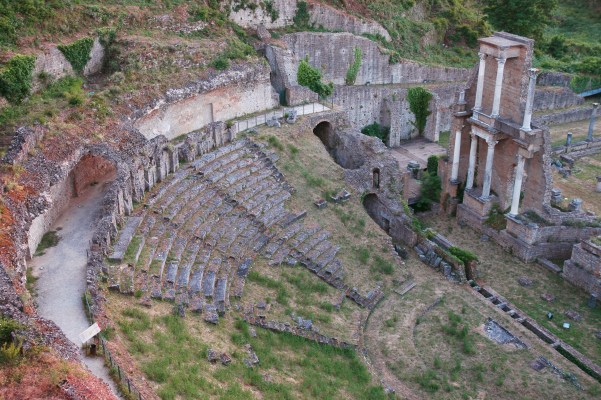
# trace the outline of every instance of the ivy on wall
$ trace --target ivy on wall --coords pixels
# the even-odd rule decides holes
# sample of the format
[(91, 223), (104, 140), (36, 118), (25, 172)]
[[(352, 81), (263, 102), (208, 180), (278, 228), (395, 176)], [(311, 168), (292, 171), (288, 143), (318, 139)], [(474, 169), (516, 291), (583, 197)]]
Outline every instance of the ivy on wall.
[(419, 134), (422, 135), (425, 129), (427, 118), (431, 113), (428, 109), (432, 94), (422, 87), (413, 87), (408, 90), (407, 101), (408, 99), (410, 111), (415, 114), (415, 122), (412, 122), (414, 126), (418, 129)]
[(0, 68), (0, 94), (6, 98), (10, 103), (19, 103), (29, 95), (32, 87), (32, 74), (35, 64), (36, 56), (28, 55), (16, 55), (9, 60), (4, 66)]
[(88, 37), (79, 39), (67, 45), (58, 45), (57, 48), (62, 52), (73, 68), (74, 71), (78, 73), (82, 73), (86, 64), (87, 64), (91, 57), (91, 51), (94, 40), (91, 38)]
[(348, 85), (354, 85), (362, 62), (362, 50), (358, 47), (354, 49), (354, 62), (350, 65), (345, 78), (345, 83)]

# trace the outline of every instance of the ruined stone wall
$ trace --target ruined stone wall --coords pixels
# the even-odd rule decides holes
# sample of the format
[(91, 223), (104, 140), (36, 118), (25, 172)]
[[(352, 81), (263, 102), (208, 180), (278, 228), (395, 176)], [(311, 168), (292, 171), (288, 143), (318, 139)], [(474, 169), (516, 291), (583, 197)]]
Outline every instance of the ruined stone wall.
[(73, 196), (79, 196), (85, 192), (89, 187), (109, 180), (115, 176), (116, 172), (114, 164), (104, 158), (90, 155), (84, 155), (71, 173), (72, 177)]
[(344, 85), (347, 71), (354, 60), (354, 48), (360, 48), (362, 52), (362, 61), (355, 84), (357, 85), (372, 84), (411, 83), (466, 81), (469, 73), (468, 69), (444, 67), (430, 67), (406, 60), (396, 64), (390, 64), (390, 56), (380, 49), (377, 43), (366, 38), (347, 33), (332, 33), (301, 32), (286, 35), (282, 38), (292, 52), (294, 59), (290, 61), (294, 66), (283, 73), (288, 73), (290, 84), (296, 84), (296, 71), (298, 64), (305, 56), (309, 56), (310, 64), (322, 70), (324, 80), (333, 82), (338, 85)]
[[(348, 14), (343, 11), (317, 1), (309, 0), (308, 9), (310, 16), (310, 23), (313, 27), (325, 29), (331, 31), (337, 31), (350, 32), (359, 35), (366, 34), (379, 35), (388, 41), (392, 40), (389, 34), (379, 23)], [(235, 0), (231, 2), (229, 18), (237, 24), (247, 28), (256, 28), (260, 25), (264, 25), (267, 29), (278, 28), (293, 25), (293, 20), (297, 12), (297, 0), (274, 0), (272, 3), (275, 10), (277, 10), (277, 18), (274, 20), (262, 1), (258, 0), (251, 0), (256, 6), (254, 11), (250, 7), (234, 11), (234, 8), (239, 2)]]
[[(418, 137), (418, 133), (412, 122), (416, 121), (414, 114), (410, 111), (407, 99), (407, 89), (388, 85), (365, 85), (363, 86), (336, 86), (333, 96), (334, 104), (345, 109), (352, 127), (360, 131), (365, 126), (375, 122), (390, 128), (389, 146), (394, 147), (399, 146), (402, 141)], [(438, 133), (451, 129), (451, 107), (456, 100), (456, 93), (462, 88), (460, 84), (450, 85), (425, 87), (434, 95), (430, 105), (431, 114), (428, 118), (424, 135), (428, 139), (434, 141), (438, 139)]]
[(134, 125), (148, 140), (163, 134), (168, 140), (198, 130), (211, 123), (218, 121), (225, 121), (245, 115), (273, 108), (278, 105), (278, 96), (271, 85), (269, 77), (269, 67), (261, 63), (254, 63), (235, 66), (229, 70), (215, 74), (207, 79), (199, 82), (195, 82), (182, 89), (170, 89), (163, 98), (156, 101), (137, 114), (137, 119)]
[[(75, 74), (72, 67), (61, 51), (55, 45), (49, 45), (40, 53), (36, 55), (36, 59), (34, 69), (32, 74), (33, 78), (32, 83), (32, 92), (36, 92), (44, 86), (44, 82), (40, 80), (39, 75), (43, 72), (47, 74), (54, 80)], [(95, 38), (90, 54), (90, 59), (84, 68), (83, 73), (85, 77), (100, 72), (103, 66), (105, 53), (103, 47), (100, 43), (99, 39)]]
[(561, 124), (579, 121), (589, 120), (593, 109), (591, 105), (587, 107), (582, 107), (541, 115), (535, 118), (535, 121), (540, 125), (544, 125)]
[(548, 72), (543, 72), (538, 76), (537, 81), (537, 85), (542, 86), (550, 86), (569, 87), (570, 82), (573, 76), (560, 72), (552, 72), (546, 71)]
[(571, 258), (564, 263), (563, 272), (563, 276), (566, 280), (590, 293), (601, 297), (601, 247), (590, 241), (584, 241), (574, 245)]
[(533, 108), (535, 111), (548, 110), (552, 110), (573, 107), (581, 105), (584, 103), (584, 98), (576, 95), (571, 89), (564, 87), (537, 87), (535, 94)]

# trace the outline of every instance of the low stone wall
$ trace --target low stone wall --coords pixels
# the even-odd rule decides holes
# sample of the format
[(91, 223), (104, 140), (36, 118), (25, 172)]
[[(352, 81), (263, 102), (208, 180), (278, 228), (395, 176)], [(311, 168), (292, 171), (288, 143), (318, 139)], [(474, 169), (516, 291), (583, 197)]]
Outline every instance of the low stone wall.
[(562, 156), (562, 159), (572, 162), (577, 159), (583, 157), (596, 154), (601, 152), (601, 139), (598, 138), (591, 142), (584, 141), (573, 144), (569, 146), (564, 146), (553, 148), (553, 154)]
[(546, 114), (535, 117), (537, 124), (542, 125), (546, 125), (561, 124), (585, 120), (589, 120), (593, 109), (591, 105), (590, 107), (583, 107), (575, 108), (557, 112)]
[(326, 4), (316, 1), (309, 1), (310, 23), (316, 28), (323, 28), (332, 31), (339, 31), (352, 33), (358, 35), (366, 34), (377, 35), (383, 38), (387, 41), (391, 40), (390, 34), (382, 25), (372, 20), (362, 19), (344, 12)]
[(536, 111), (561, 109), (583, 105), (585, 99), (577, 95), (570, 89), (567, 87), (543, 87), (537, 86), (535, 93), (533, 108)]
[(560, 72), (543, 72), (538, 76), (537, 81), (537, 85), (542, 86), (550, 86), (569, 87), (570, 82), (573, 76)]
[(279, 103), (278, 97), (270, 83), (270, 74), (269, 67), (261, 63), (237, 64), (226, 71), (214, 73), (206, 79), (192, 83), (182, 89), (170, 89), (163, 98), (157, 99), (134, 115), (135, 121), (134, 126), (149, 140), (161, 135), (165, 136), (169, 140), (200, 129), (215, 121), (224, 121), (276, 107)]

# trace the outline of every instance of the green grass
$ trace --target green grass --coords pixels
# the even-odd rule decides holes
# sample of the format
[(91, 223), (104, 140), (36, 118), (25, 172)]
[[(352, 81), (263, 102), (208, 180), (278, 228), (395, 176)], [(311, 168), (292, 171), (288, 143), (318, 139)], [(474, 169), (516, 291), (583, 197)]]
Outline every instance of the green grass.
[(372, 272), (377, 273), (388, 275), (391, 275), (394, 271), (394, 264), (388, 261), (377, 255), (374, 257), (374, 261), (370, 269)]
[(138, 235), (135, 235), (130, 242), (130, 243), (127, 248), (123, 258), (124, 263), (131, 264), (135, 264), (135, 256), (139, 248), (140, 244), (142, 240), (142, 237)]
[[(231, 399), (255, 399), (257, 391), (263, 399), (286, 399), (309, 398), (346, 399), (350, 393), (354, 399), (386, 399), (383, 388), (373, 385), (370, 374), (354, 350), (343, 350), (324, 345), (288, 334), (279, 334), (257, 328), (257, 337), (250, 336), (248, 325), (243, 320), (236, 320), (230, 328), (211, 327), (216, 335), (224, 329), (231, 331), (229, 346), (233, 362), (228, 366), (210, 365), (206, 359), (209, 347), (222, 352), (224, 344), (218, 345), (211, 344), (209, 336), (196, 334), (191, 328), (197, 321), (187, 324), (185, 320), (173, 315), (159, 316), (151, 319), (137, 307), (129, 307), (123, 310), (118, 327), (129, 345), (144, 348), (144, 352), (132, 352), (146, 378), (158, 385), (157, 395), (162, 399), (199, 399), (208, 398)], [(247, 343), (251, 344), (261, 363), (253, 368), (246, 367), (242, 360), (247, 356), (242, 346)], [(266, 381), (265, 373), (275, 377)], [(292, 376), (293, 380), (284, 377)]]
[(60, 242), (60, 237), (57, 233), (57, 231), (49, 231), (44, 234), (39, 244), (36, 249), (35, 256), (39, 256), (43, 255), (48, 248), (55, 247)]

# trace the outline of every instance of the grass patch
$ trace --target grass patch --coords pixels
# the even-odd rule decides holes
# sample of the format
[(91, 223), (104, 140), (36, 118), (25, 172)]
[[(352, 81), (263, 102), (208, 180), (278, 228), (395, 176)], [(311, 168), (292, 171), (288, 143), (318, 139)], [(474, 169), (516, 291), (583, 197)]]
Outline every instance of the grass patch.
[(389, 275), (393, 274), (394, 270), (394, 266), (392, 262), (388, 261), (377, 255), (376, 255), (370, 269), (372, 272), (382, 274)]
[(138, 235), (134, 235), (127, 248), (123, 258), (123, 261), (128, 264), (135, 264), (136, 260), (135, 259), (136, 254), (139, 249), (140, 244), (142, 240), (142, 237)]
[(47, 249), (53, 247), (57, 246), (60, 240), (60, 236), (58, 235), (57, 231), (49, 231), (44, 234), (39, 244), (36, 249), (34, 256), (40, 256), (44, 254)]

